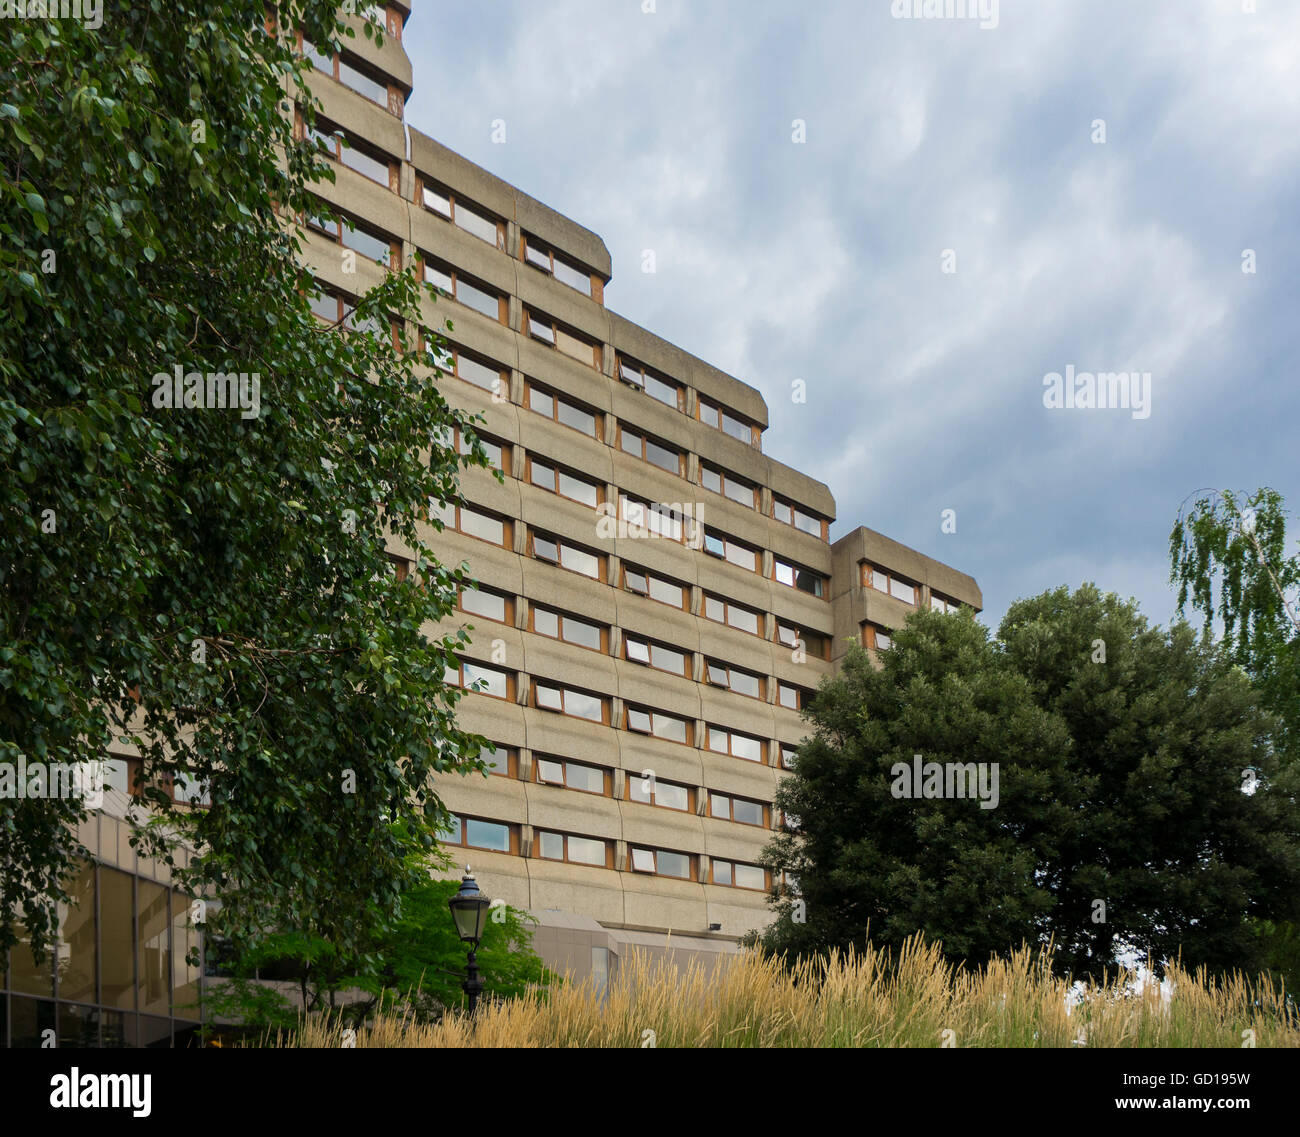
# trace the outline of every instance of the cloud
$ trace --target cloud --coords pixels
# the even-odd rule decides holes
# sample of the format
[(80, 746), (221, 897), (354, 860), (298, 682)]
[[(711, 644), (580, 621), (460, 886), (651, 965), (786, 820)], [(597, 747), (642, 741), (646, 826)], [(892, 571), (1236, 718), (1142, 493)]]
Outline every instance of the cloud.
[[(1078, 577), (1140, 600), (1153, 621), (1171, 617), (1164, 544), (1179, 503), (1195, 487), (1271, 485), (1300, 503), (1292, 439), (1297, 416), (1294, 191), (1300, 167), (1299, 8), (1266, 4), (1254, 15), (1225, 0), (1102, 0), (1082, 6), (1003, 0), (996, 30), (967, 21), (889, 19), (887, 4), (658, 0), (649, 16), (638, 0), (417, 5), (404, 37), (417, 82), (407, 118), (424, 131), (602, 235), (614, 259), (609, 306), (763, 391), (771, 412), (766, 452), (827, 482), (840, 505), (836, 535), (864, 523), (977, 576), (995, 622), (1009, 601)], [(1137, 422), (1125, 411), (1045, 411), (1042, 376), (1066, 368), (1152, 372), (1153, 414)], [(940, 534), (939, 512), (958, 510), (958, 534)], [(792, 379), (807, 380), (808, 404), (790, 403)], [(490, 122), (506, 119), (508, 143), (492, 145)], [(1258, 274), (1241, 273), (1242, 249), (1256, 250)], [(644, 249), (655, 250), (656, 273), (639, 271)], [(792, 142), (793, 120), (805, 121), (807, 142)], [(1105, 120), (1106, 143), (1092, 142), (1096, 119)], [(958, 271), (944, 274), (941, 257), (950, 248)]]

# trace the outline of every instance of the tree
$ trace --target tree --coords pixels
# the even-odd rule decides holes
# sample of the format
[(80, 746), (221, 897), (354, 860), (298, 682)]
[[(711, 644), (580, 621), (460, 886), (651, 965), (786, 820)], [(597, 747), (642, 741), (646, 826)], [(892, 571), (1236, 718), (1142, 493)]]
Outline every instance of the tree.
[[(379, 1011), (403, 1010), (419, 1021), (436, 1022), (448, 1008), (464, 1004), (462, 985), (466, 969), (466, 948), (457, 936), (448, 905), (460, 882), (434, 879), (427, 874), (431, 863), (446, 867), (445, 854), (431, 860), (411, 843), (412, 867), (423, 877), (402, 892), (400, 920), (349, 954), (320, 936), (278, 933), (268, 938), (232, 965), (230, 985), (205, 1007), (206, 1016), (225, 1014), (255, 1028), (283, 1028), (297, 1021), (297, 1012), (283, 997), (252, 981), (256, 974), (297, 981), (304, 1009), (314, 1012), (330, 1009), (358, 1024)], [(486, 998), (511, 998), (553, 979), (531, 947), (531, 918), (524, 912), (503, 904), (493, 908), (476, 954)], [(339, 1002), (340, 992), (359, 991), (363, 997), (345, 1005)]]
[[(269, 34), (262, 0), (153, 0), (120, 8), (96, 30), (72, 19), (10, 21), (1, 42), (0, 197), (0, 761), (68, 762), (101, 756), (115, 737), (136, 745), (153, 822), (138, 834), (142, 851), (163, 855), (183, 839), (203, 854), (179, 878), (190, 891), (221, 896), (214, 927), (243, 949), (275, 929), (326, 937), (346, 952), (397, 920), (401, 895), (420, 876), (386, 818), (403, 824), (425, 850), (447, 815), (429, 782), (434, 771), (477, 769), (481, 741), (455, 727), (457, 692), (443, 677), (465, 635), (427, 639), (422, 628), (452, 612), (467, 568), (440, 565), (417, 523), (430, 504), (455, 500), (460, 466), (488, 464), (469, 420), (446, 404), (433, 358), (416, 358), (411, 330), (421, 296), (412, 271), (391, 273), (340, 322), (323, 327), (309, 307), (316, 284), (299, 262), (299, 216), (321, 211), (310, 187), (335, 175), (315, 142), (296, 138), (284, 91), (311, 69), (293, 54), (290, 36)], [(68, 867), (83, 853), (70, 828), (86, 811), (82, 798), (0, 799), (0, 955), (16, 940), (20, 920), (38, 955), (49, 945)], [(332, 4), (280, 3), (280, 27), (335, 46), (345, 33)], [(164, 786), (180, 775), (210, 786), (211, 809), (178, 812)], [(413, 553), (416, 572), (398, 582), (385, 552), (389, 533)], [(455, 426), (473, 443), (463, 458), (445, 440)], [(183, 405), (171, 406), (173, 375), (185, 375)]]
[[(1217, 618), (1231, 656), (1251, 677), (1263, 702), (1279, 719), (1278, 749), (1281, 761), (1291, 766), (1300, 765), (1300, 606), (1294, 593), (1300, 582), (1300, 550), (1286, 556), (1287, 515), (1280, 494), (1265, 486), (1247, 497), (1227, 490), (1202, 493), (1186, 516), (1181, 509), (1170, 536), (1171, 580), (1179, 585), (1178, 606), (1181, 613), (1189, 603), (1203, 618), (1203, 636), (1211, 638)], [(1292, 922), (1261, 921), (1257, 930), (1272, 969), (1285, 976), (1289, 989), (1300, 988), (1300, 929)]]
[[(778, 792), (776, 805), (797, 818), (797, 828), (776, 838), (766, 853), (770, 868), (796, 876), (803, 904), (779, 888), (773, 898), (778, 920), (755, 941), (774, 951), (815, 952), (870, 939), (895, 948), (916, 931), (942, 943), (949, 959), (980, 962), (1018, 947), (1055, 941), (1057, 967), (1078, 974), (1097, 974), (1126, 949), (1215, 968), (1250, 967), (1260, 958), (1247, 918), (1286, 912), (1300, 877), (1300, 816), (1269, 745), (1271, 724), (1244, 675), (1182, 624), (1167, 630), (1149, 627), (1134, 606), (1086, 585), (1073, 594), (1063, 588), (1011, 606), (994, 641), (970, 614), (914, 613), (876, 669), (862, 650), (851, 651), (840, 674), (824, 683), (808, 712), (813, 732)], [(982, 763), (998, 793), (994, 809), (968, 798), (900, 796), (900, 772), (920, 755), (922, 763)], [(1259, 778), (1254, 794), (1241, 792), (1247, 768)]]
[(1223, 638), (1236, 662), (1252, 676), (1265, 704), (1280, 717), (1284, 758), (1288, 763), (1300, 757), (1300, 602), (1295, 593), (1300, 584), (1300, 550), (1286, 556), (1287, 515), (1280, 494), (1266, 486), (1247, 497), (1227, 490), (1202, 494), (1185, 516), (1181, 508), (1170, 536), (1171, 580), (1179, 585), (1178, 608), (1181, 614), (1188, 604), (1203, 617), (1203, 635), (1211, 637), (1216, 617), (1221, 623)]

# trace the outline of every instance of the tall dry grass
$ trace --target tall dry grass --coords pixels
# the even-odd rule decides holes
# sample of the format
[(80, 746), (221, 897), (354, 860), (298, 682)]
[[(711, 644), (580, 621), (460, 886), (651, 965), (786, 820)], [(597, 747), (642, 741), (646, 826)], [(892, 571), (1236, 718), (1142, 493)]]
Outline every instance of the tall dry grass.
[[(432, 1027), (397, 1016), (382, 1017), (355, 1034), (356, 1047), (801, 1047), (1240, 1047), (1252, 1029), (1256, 1047), (1300, 1047), (1300, 1016), (1265, 983), (1256, 985), (1239, 976), (1219, 982), (1172, 967), (1166, 975), (1174, 994), (1166, 1000), (1159, 985), (1123, 970), (1084, 991), (1067, 1011), (1070, 984), (1050, 973), (1045, 956), (1024, 951), (974, 972), (946, 965), (937, 946), (910, 940), (896, 958), (871, 948), (787, 967), (747, 952), (715, 970), (694, 964), (682, 974), (669, 963), (635, 951), (623, 957), (606, 993), (595, 992), (590, 982), (565, 984), (500, 1004), (482, 1006), (474, 1023), (459, 1013)], [(344, 1043), (343, 1025), (325, 1017), (304, 1021), (295, 1035), (267, 1041), (271, 1046), (338, 1047)]]

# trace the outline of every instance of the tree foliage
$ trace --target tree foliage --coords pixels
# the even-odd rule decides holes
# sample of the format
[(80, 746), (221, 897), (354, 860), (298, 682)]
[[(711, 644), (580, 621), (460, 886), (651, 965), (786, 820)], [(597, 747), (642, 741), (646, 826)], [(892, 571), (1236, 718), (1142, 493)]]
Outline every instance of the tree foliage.
[[(310, 68), (293, 54), (289, 36), (268, 34), (262, 0), (150, 0), (117, 7), (96, 31), (75, 20), (9, 20), (0, 43), (0, 509), (0, 761), (75, 761), (101, 757), (115, 737), (136, 746), (156, 822), (140, 833), (142, 851), (164, 851), (183, 838), (203, 853), (180, 878), (193, 891), (220, 894), (220, 932), (246, 947), (273, 928), (326, 937), (346, 952), (370, 941), (398, 916), (402, 892), (419, 878), (390, 822), (401, 822), (426, 850), (445, 816), (429, 775), (475, 765), (481, 741), (458, 731), (444, 669), (464, 635), (427, 639), (422, 628), (451, 612), (466, 568), (440, 565), (417, 522), (429, 502), (455, 499), (461, 464), (487, 465), (480, 445), (462, 459), (445, 442), (450, 426), (473, 427), (445, 402), (429, 359), (416, 357), (411, 330), (421, 292), (412, 271), (395, 272), (358, 302), (347, 323), (324, 327), (308, 306), (316, 287), (297, 257), (312, 182), (335, 177), (315, 143), (294, 138), (286, 95)], [(69, 827), (86, 813), (82, 799), (0, 800), (0, 954), (12, 943), (20, 920), (38, 952), (49, 945), (62, 878), (81, 851)], [(182, 372), (258, 374), (260, 412), (156, 405), (154, 375)], [(281, 28), (303, 27), (321, 45), (352, 35), (329, 4), (280, 3)], [(181, 813), (158, 785), (182, 771), (211, 786), (212, 808)], [(388, 532), (415, 554), (417, 572), (398, 583), (385, 553)]]
[[(1150, 628), (1134, 606), (1086, 585), (1075, 592), (1062, 588), (1011, 606), (994, 640), (970, 614), (915, 613), (876, 668), (862, 650), (852, 650), (839, 675), (825, 682), (808, 712), (813, 732), (778, 792), (777, 805), (798, 819), (796, 830), (777, 836), (767, 853), (772, 869), (796, 876), (804, 905), (780, 889), (772, 899), (779, 918), (759, 942), (776, 951), (814, 952), (867, 939), (896, 948), (917, 931), (942, 942), (949, 959), (977, 961), (1054, 940), (1056, 966), (1077, 974), (1097, 974), (1125, 950), (1217, 968), (1256, 965), (1262, 958), (1248, 919), (1293, 912), (1300, 873), (1300, 828), (1293, 773), (1280, 769), (1271, 742), (1276, 724), (1260, 708), (1246, 676), (1185, 625)], [(999, 764), (999, 799), (995, 809), (969, 799), (895, 797), (893, 768), (919, 754), (924, 761)]]

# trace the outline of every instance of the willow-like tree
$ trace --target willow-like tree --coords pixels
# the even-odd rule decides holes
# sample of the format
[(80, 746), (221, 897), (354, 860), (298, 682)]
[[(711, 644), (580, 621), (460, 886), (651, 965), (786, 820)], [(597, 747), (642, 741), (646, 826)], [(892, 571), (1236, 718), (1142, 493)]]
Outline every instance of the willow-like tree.
[[(448, 427), (470, 425), (440, 395), (436, 372), (412, 350), (420, 289), (411, 272), (392, 272), (338, 325), (322, 325), (309, 306), (316, 285), (299, 263), (300, 216), (319, 211), (310, 188), (332, 165), (311, 142), (295, 139), (286, 95), (308, 71), (286, 36), (269, 30), (263, 0), (150, 0), (113, 7), (97, 30), (75, 20), (8, 20), (0, 45), (0, 642), (0, 762), (72, 762), (103, 757), (114, 738), (137, 746), (154, 823), (140, 834), (142, 851), (162, 852), (183, 838), (203, 854), (181, 878), (188, 888), (220, 896), (219, 931), (245, 947), (272, 929), (323, 936), (344, 952), (370, 942), (398, 917), (398, 896), (421, 879), (394, 833), (398, 822), (427, 849), (446, 814), (429, 783), (433, 771), (474, 767), (481, 742), (455, 727), (456, 690), (443, 682), (461, 635), (428, 639), (421, 629), (451, 612), (465, 569), (441, 565), (416, 524), (429, 503), (455, 499), (461, 463), (487, 464), (480, 445), (462, 459), (446, 445)], [(86, 803), (75, 798), (0, 800), (0, 954), (19, 936), (47, 949), (68, 869), (84, 852), (73, 835)], [(176, 370), (259, 376), (258, 410), (164, 405), (153, 377)], [(280, 30), (302, 27), (319, 46), (356, 34), (327, 4), (279, 3)], [(164, 786), (180, 775), (210, 786), (211, 809), (177, 812)], [(390, 532), (415, 555), (415, 573), (398, 582), (385, 552)]]

